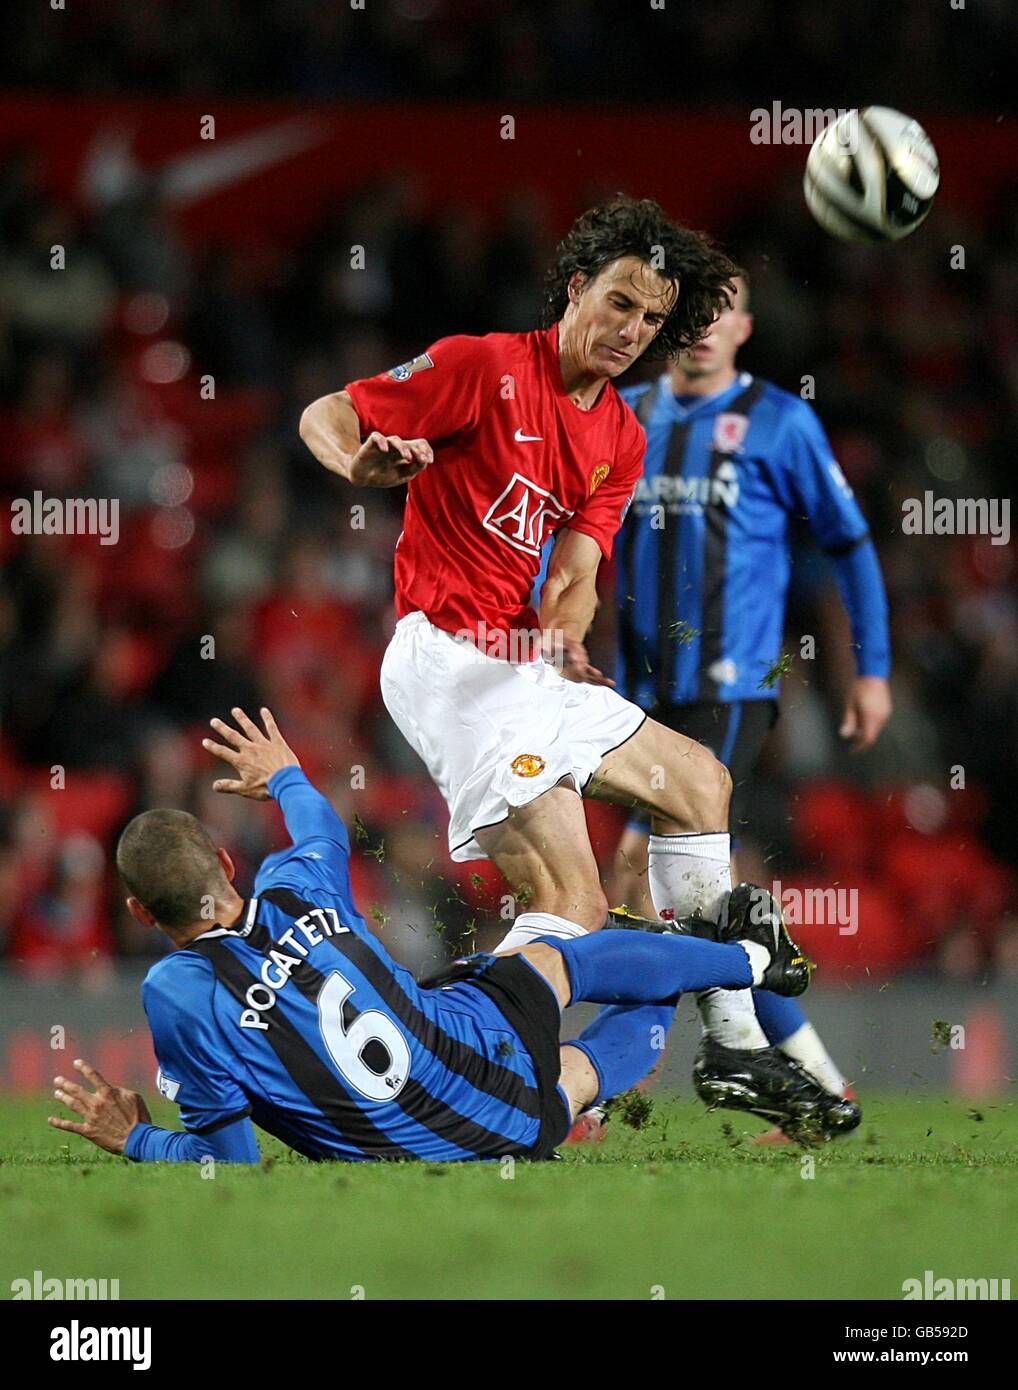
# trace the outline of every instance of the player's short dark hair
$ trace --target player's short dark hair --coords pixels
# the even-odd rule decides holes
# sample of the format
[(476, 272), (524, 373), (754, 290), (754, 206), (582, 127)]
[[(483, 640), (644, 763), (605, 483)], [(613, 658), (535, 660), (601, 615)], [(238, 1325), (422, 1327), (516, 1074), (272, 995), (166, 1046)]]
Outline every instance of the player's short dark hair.
[(121, 834), (116, 851), (117, 870), (128, 892), (142, 903), (164, 928), (181, 928), (197, 921), (202, 914), (203, 899), (223, 893), (228, 884), (214, 844), (201, 822), (187, 812), (169, 809), (154, 809), (140, 814), (132, 819)]
[(667, 358), (701, 340), (721, 310), (729, 306), (736, 266), (710, 236), (684, 227), (668, 218), (656, 201), (619, 195), (612, 200), (589, 209), (576, 220), (558, 247), (545, 281), (544, 320), (546, 326), (559, 321), (568, 306), (568, 282), (577, 270), (593, 279), (606, 266), (623, 256), (637, 256), (679, 287), (673, 307), (645, 354), (648, 360)]

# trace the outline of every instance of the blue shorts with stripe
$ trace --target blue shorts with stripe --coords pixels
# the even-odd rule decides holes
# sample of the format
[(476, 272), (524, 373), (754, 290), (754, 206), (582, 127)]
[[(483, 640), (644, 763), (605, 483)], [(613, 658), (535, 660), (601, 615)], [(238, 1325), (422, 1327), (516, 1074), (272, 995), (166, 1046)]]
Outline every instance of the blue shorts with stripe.
[[(457, 1038), (490, 1062), (516, 1075), (526, 1089), (523, 1105), (537, 1123), (521, 1134), (516, 1153), (530, 1158), (548, 1158), (568, 1132), (570, 1121), (566, 1099), (558, 1084), (560, 1068), (559, 1039), (560, 1012), (557, 999), (546, 981), (520, 956), (503, 957), (482, 953), (455, 962), (421, 983), (423, 1006), (446, 1035)], [(473, 1101), (470, 1119), (483, 1125), (485, 1117)], [(508, 1145), (502, 1152), (514, 1152)]]

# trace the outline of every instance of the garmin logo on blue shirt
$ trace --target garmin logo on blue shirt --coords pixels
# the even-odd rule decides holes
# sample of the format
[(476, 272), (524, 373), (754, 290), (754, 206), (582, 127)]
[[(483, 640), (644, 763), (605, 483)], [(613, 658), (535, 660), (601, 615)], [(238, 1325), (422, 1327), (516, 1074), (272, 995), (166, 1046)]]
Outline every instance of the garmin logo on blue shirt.
[(700, 513), (708, 506), (731, 510), (739, 503), (740, 485), (736, 468), (732, 462), (726, 461), (719, 466), (713, 476), (700, 478), (662, 474), (652, 477), (642, 477), (635, 488), (633, 507), (638, 515), (646, 515), (656, 504), (671, 512), (685, 512)]

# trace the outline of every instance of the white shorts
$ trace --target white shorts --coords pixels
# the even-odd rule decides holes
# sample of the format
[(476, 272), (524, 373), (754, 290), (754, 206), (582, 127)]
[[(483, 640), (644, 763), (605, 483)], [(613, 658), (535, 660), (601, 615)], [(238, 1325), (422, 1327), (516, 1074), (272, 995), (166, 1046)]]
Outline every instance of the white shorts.
[(544, 659), (517, 665), (485, 654), (470, 640), (456, 637), (430, 623), (424, 614), (417, 611), (399, 620), (381, 666), (381, 692), (390, 716), (422, 760), (447, 803), (450, 816), (448, 834), (450, 855), (456, 861), (488, 858), (473, 836), (478, 829), (506, 820), (511, 807), (527, 804), (569, 775), (580, 794), (607, 754), (631, 737), (646, 719), (645, 712), (609, 687), (567, 681)]

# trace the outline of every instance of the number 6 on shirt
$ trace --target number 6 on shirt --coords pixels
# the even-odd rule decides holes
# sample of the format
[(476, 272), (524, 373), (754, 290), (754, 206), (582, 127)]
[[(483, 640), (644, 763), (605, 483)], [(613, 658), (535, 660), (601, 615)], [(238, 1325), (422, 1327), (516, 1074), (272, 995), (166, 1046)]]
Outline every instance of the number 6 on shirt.
[[(323, 982), (317, 997), (320, 1031), (331, 1058), (345, 1080), (364, 1097), (380, 1102), (395, 1099), (409, 1079), (411, 1056), (406, 1039), (391, 1018), (379, 1010), (366, 1010), (358, 1016), (348, 1029), (344, 1028), (343, 1007), (354, 991), (353, 985), (339, 972), (332, 972)], [(371, 1044), (385, 1053), (381, 1068), (366, 1063), (364, 1053)]]

